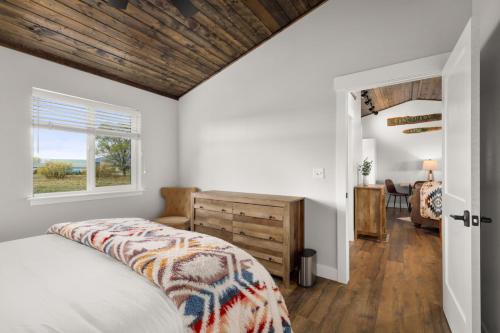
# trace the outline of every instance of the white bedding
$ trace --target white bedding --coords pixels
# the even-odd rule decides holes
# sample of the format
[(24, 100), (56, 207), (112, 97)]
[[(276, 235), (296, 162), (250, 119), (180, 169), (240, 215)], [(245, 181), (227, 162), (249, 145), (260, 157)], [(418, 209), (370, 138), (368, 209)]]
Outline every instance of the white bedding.
[(87, 332), (139, 332), (143, 333), (156, 332), (183, 332), (182, 319), (176, 307), (159, 288), (126, 266), (98, 251), (56, 235), (45, 235), (0, 243), (0, 332)]

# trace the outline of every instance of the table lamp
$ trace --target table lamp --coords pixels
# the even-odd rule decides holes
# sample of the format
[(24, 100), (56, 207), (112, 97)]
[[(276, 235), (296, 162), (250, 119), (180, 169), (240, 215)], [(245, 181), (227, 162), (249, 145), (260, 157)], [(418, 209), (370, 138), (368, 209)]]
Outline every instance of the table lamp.
[(428, 181), (433, 181), (433, 170), (436, 170), (437, 168), (437, 162), (438, 161), (429, 159), (423, 161), (423, 166), (422, 168), (427, 171), (428, 171)]

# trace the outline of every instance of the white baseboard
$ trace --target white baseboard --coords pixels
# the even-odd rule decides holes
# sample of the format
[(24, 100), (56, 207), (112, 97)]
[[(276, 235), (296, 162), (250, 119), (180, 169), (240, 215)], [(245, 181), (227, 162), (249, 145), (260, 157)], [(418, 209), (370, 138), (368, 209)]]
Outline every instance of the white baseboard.
[(320, 277), (335, 281), (337, 281), (338, 277), (338, 274), (337, 269), (336, 269), (332, 267), (320, 264), (317, 264), (317, 275)]

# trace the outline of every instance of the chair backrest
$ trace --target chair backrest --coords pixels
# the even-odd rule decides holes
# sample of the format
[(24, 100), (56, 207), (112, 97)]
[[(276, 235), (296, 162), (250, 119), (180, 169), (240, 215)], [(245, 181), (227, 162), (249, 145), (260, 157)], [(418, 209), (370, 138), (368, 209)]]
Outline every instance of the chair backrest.
[(426, 181), (416, 181), (413, 186), (415, 188), (416, 188), (418, 184), (419, 186), (420, 184), (419, 189), (423, 183), (428, 182)]
[(190, 217), (191, 213), (191, 194), (198, 191), (198, 189), (194, 187), (187, 188), (169, 187), (165, 187), (160, 190), (162, 196), (165, 200), (165, 208), (162, 217), (171, 216), (179, 216)]
[(385, 183), (387, 190), (388, 193), (396, 194), (397, 192), (397, 191), (393, 182), (391, 179), (387, 179), (386, 178)]

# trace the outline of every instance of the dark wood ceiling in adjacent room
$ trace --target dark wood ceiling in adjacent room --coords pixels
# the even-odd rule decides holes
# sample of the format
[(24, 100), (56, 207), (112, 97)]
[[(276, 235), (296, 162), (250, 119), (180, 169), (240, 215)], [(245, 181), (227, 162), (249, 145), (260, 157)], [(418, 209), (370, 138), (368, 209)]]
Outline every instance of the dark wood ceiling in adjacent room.
[(0, 0), (0, 45), (5, 46), (173, 98), (179, 97), (319, 5), (325, 0), (189, 0), (169, 0), (130, 0), (125, 10), (117, 9), (110, 5), (110, 1), (82, 0)]
[[(361, 99), (362, 111), (362, 116), (366, 116), (372, 114), (372, 112), (378, 112), (412, 100), (427, 100), (442, 101), (442, 86), (441, 77), (436, 77), (427, 79), (393, 85), (366, 90), (366, 97)], [(372, 103), (365, 103), (368, 99)], [(373, 106), (372, 111), (370, 111), (370, 106)]]

